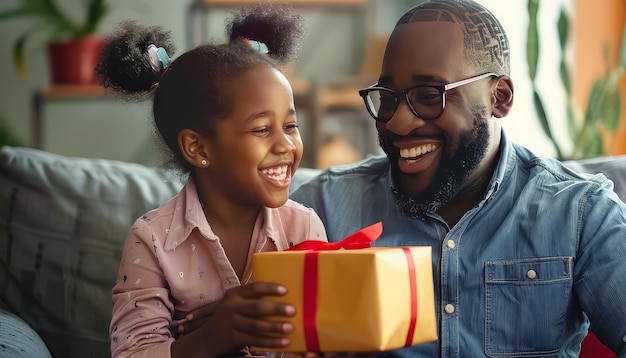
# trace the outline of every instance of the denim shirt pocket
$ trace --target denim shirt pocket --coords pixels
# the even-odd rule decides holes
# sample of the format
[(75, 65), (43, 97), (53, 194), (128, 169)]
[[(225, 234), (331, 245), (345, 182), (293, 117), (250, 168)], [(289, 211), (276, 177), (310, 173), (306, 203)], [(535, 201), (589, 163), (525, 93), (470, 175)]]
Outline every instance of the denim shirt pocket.
[(485, 308), (485, 353), (491, 357), (544, 357), (557, 355), (560, 347), (560, 336), (564, 323), (564, 319), (572, 284), (572, 257), (547, 257), (543, 258), (489, 261), (485, 262)]

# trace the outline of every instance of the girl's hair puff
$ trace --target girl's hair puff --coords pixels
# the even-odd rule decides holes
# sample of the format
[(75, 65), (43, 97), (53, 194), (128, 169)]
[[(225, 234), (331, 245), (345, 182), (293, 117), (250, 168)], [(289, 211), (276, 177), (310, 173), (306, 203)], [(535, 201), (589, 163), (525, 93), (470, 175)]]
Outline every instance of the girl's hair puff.
[(269, 55), (281, 64), (285, 64), (293, 59), (299, 47), (299, 42), (304, 33), (303, 23), (301, 17), (286, 7), (273, 7), (267, 6), (247, 7), (242, 9), (239, 13), (235, 14), (226, 26), (226, 30), (231, 42), (237, 42), (247, 38), (265, 43), (270, 50)]
[[(167, 69), (161, 72), (154, 72), (148, 59), (147, 48), (150, 44), (165, 48), (171, 58), (174, 47), (170, 43), (169, 34), (160, 27), (145, 27), (132, 22), (122, 23), (118, 31), (109, 38), (102, 52), (96, 71), (101, 84), (128, 98), (144, 98), (153, 94), (153, 108), (154, 122), (160, 136), (169, 149), (174, 159), (183, 169), (191, 170), (192, 166), (185, 161), (178, 146), (178, 133), (184, 129), (191, 129), (209, 138), (215, 137), (215, 126), (218, 120), (227, 116), (233, 109), (232, 93), (228, 89), (229, 79), (260, 64), (278, 69), (294, 58), (304, 31), (301, 16), (280, 4), (265, 4), (244, 8), (236, 13), (225, 26), (229, 40), (228, 44), (204, 44), (184, 53), (170, 63)], [(266, 55), (247, 45), (244, 38), (265, 43), (269, 51)]]
[(147, 49), (150, 44), (157, 44), (165, 49), (171, 57), (175, 51), (175, 47), (171, 42), (170, 33), (159, 26), (143, 26), (135, 21), (131, 20), (121, 22), (116, 30), (107, 39), (100, 55), (95, 70), (98, 80), (103, 87), (111, 89), (129, 99), (143, 99), (152, 94), (155, 85), (159, 82), (161, 74), (153, 71), (148, 59)]

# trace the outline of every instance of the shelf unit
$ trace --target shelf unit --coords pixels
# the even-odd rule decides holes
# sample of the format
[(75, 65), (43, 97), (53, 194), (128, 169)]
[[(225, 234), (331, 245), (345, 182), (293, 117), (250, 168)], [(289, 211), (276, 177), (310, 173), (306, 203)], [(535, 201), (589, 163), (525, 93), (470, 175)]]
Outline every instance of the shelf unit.
[(38, 149), (43, 149), (42, 143), (43, 131), (43, 107), (46, 102), (53, 101), (86, 100), (113, 100), (118, 98), (107, 92), (103, 87), (96, 85), (52, 85), (36, 90), (33, 96), (32, 103), (31, 128), (31, 146)]

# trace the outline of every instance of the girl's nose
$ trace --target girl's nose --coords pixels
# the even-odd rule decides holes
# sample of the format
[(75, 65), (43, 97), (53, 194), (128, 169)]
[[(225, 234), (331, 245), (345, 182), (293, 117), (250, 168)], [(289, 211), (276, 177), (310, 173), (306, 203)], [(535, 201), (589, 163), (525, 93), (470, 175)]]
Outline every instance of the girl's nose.
[(275, 150), (280, 153), (294, 151), (296, 148), (293, 138), (289, 135), (285, 133), (281, 133), (278, 137), (278, 138), (275, 144)]

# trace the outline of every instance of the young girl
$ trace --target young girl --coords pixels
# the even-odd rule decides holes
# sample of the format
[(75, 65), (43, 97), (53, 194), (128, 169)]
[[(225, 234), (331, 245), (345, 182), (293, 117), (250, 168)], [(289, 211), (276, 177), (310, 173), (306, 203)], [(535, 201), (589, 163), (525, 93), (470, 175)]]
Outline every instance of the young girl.
[(301, 18), (283, 8), (266, 6), (241, 10), (226, 27), (231, 41), (226, 44), (200, 46), (183, 54), (174, 61), (168, 60), (173, 51), (168, 34), (159, 27), (142, 27), (132, 22), (125, 23), (106, 43), (96, 70), (101, 84), (127, 96), (153, 95), (153, 115), (159, 134), (183, 168), (189, 171), (189, 179), (179, 194), (156, 210), (150, 211), (133, 224), (125, 244), (117, 282), (113, 290), (113, 313), (110, 329), (112, 357), (206, 357), (252, 354), (244, 347), (253, 346), (281, 348), (289, 344), (288, 336), (295, 329), (291, 323), (275, 318), (294, 316), (295, 308), (290, 305), (271, 302), (263, 297), (285, 295), (286, 288), (277, 284), (261, 282), (251, 283), (251, 253), (279, 250), (306, 239), (326, 240), (324, 226), (313, 211), (288, 199), (288, 187), (301, 158), (303, 148), (298, 128), (291, 87), (279, 68), (291, 59), (302, 32)]

